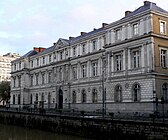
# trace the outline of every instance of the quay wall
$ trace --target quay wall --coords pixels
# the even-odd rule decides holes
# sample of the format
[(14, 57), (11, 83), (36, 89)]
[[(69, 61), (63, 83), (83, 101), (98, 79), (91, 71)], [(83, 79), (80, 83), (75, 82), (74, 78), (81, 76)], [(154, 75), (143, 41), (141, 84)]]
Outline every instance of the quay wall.
[(84, 137), (92, 138), (97, 139), (105, 139), (110, 140), (110, 139), (114, 140), (123, 139), (135, 140), (152, 139), (158, 139), (167, 140), (168, 138), (168, 124), (159, 122), (145, 121), (141, 121), (121, 120), (107, 119), (95, 118), (77, 117), (58, 115), (33, 114), (17, 112), (7, 112), (2, 111), (1, 113), (0, 111), (0, 123), (20, 126), (27, 127), (33, 129), (39, 129), (47, 131), (51, 131), (56, 133), (60, 133), (76, 135)]

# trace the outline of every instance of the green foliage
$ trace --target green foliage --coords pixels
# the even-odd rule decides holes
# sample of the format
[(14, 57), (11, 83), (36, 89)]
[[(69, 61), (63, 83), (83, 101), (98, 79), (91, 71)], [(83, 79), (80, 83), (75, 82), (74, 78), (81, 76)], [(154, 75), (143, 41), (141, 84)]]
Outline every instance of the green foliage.
[(2, 81), (0, 84), (0, 102), (3, 101), (7, 101), (10, 97), (10, 82), (8, 81)]

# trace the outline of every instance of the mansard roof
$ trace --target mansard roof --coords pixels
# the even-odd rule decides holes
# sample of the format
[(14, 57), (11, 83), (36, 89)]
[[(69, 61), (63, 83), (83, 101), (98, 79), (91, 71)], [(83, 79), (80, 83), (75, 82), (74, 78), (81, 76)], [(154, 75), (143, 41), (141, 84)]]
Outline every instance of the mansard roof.
[(32, 56), (37, 54), (38, 52), (34, 50), (32, 50), (30, 51), (21, 57), (22, 58), (24, 58)]
[(138, 8), (132, 12), (128, 14), (128, 15), (123, 18), (121, 19), (123, 19), (136, 15), (145, 11), (149, 11), (148, 10), (157, 12), (162, 13), (168, 14), (168, 11), (165, 10), (157, 6), (156, 3), (148, 2), (150, 1), (145, 1), (143, 6), (142, 6)]
[(98, 28), (100, 29), (96, 29), (90, 32), (84, 34), (76, 37), (70, 40), (70, 43), (71, 45), (75, 43), (81, 39), (83, 39), (91, 36), (97, 33), (104, 31), (104, 28)]

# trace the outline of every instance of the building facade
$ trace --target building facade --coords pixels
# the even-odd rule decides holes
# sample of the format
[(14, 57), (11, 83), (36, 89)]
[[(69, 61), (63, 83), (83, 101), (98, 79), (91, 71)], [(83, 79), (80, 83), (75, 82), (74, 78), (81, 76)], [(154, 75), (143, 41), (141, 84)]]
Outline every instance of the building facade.
[(87, 33), (81, 31), (81, 35), (77, 37), (69, 37), (69, 39), (60, 39), (50, 47), (46, 49), (42, 48), (35, 48), (19, 59), (12, 62), (11, 105), (13, 107), (19, 107), (28, 106), (34, 108), (38, 108), (42, 107), (47, 108), (67, 108), (71, 109), (92, 111), (105, 109), (108, 112), (117, 112), (121, 111), (126, 112), (152, 112), (157, 110), (160, 111), (162, 106), (161, 104), (164, 98), (165, 112), (167, 107), (168, 95), (168, 16), (168, 12), (159, 7), (154, 3), (145, 0), (144, 5), (132, 12), (127, 10), (125, 13), (125, 17), (115, 22), (109, 24), (103, 23), (101, 28), (92, 31)]
[(15, 59), (19, 58), (19, 55), (14, 53), (15, 54), (8, 53), (2, 56), (0, 56), (0, 82), (5, 81), (10, 81), (11, 77), (11, 61), (15, 60)]

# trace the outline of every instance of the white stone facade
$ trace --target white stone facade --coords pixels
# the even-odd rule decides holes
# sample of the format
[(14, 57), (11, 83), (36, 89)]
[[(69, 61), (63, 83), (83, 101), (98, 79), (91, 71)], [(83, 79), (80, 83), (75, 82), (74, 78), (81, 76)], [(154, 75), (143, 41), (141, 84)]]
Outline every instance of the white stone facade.
[(150, 112), (154, 110), (153, 100), (156, 96), (154, 91), (156, 91), (155, 83), (156, 79), (152, 73), (154, 70), (154, 41), (153, 37), (150, 33), (153, 31), (152, 20), (152, 12), (149, 10), (135, 14), (129, 17), (125, 17), (120, 20), (110, 24), (105, 24), (100, 28), (88, 33), (83, 33), (78, 37), (66, 39), (60, 39), (49, 48), (42, 51), (33, 50), (17, 60), (12, 62), (12, 73), (11, 96), (11, 107), (19, 107), (28, 106), (33, 108), (36, 107), (42, 107), (44, 102), (44, 108), (57, 108), (62, 109), (62, 108), (82, 110), (91, 111), (102, 110), (104, 100), (105, 107), (106, 111), (113, 112), (124, 111), (128, 112), (131, 111)]

